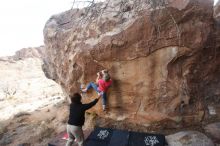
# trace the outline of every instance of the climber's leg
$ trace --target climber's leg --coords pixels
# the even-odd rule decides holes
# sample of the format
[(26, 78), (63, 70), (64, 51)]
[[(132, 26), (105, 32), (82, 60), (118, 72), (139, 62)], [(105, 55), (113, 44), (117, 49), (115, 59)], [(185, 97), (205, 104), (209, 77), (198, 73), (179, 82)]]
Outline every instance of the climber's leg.
[(106, 108), (107, 96), (107, 93), (105, 92), (100, 93), (102, 94), (102, 103), (103, 109), (105, 112)]
[(81, 92), (86, 92), (90, 89), (92, 88), (98, 93), (99, 93), (98, 88), (98, 87), (95, 83), (91, 82), (90, 82), (85, 89), (80, 89), (83, 91)]

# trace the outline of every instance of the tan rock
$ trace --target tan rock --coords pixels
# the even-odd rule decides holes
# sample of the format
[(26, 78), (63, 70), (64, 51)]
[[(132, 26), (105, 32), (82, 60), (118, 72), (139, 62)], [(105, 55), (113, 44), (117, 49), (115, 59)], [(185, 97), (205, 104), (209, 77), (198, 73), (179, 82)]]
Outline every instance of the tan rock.
[(206, 132), (206, 133), (210, 134), (212, 138), (213, 138), (217, 141), (220, 142), (220, 123), (213, 123), (208, 125), (204, 128)]
[(206, 136), (203, 134), (199, 132), (195, 131), (181, 131), (183, 132), (179, 132), (175, 134), (166, 136), (166, 140), (169, 146), (214, 146), (213, 142)]
[[(186, 0), (182, 1), (178, 0), (171, 0), (169, 4), (165, 6), (159, 6), (154, 9), (150, 8), (146, 3), (135, 3), (135, 1), (127, 1), (122, 6), (120, 0), (116, 1), (111, 1), (103, 13), (100, 14), (98, 10), (104, 7), (106, 3), (97, 5), (86, 13), (88, 8), (71, 10), (51, 17), (46, 24), (44, 29), (44, 33), (46, 52), (46, 59), (44, 62), (44, 66), (47, 76), (61, 85), (67, 94), (72, 94), (78, 92), (81, 84), (87, 84), (91, 81), (95, 80), (97, 72), (105, 68), (108, 69), (113, 80), (113, 84), (108, 94), (109, 114), (103, 114), (101, 111), (101, 105), (95, 107), (92, 111), (104, 117), (110, 117), (116, 120), (125, 120), (135, 122), (141, 124), (145, 124), (166, 119), (174, 119), (179, 116), (183, 117), (183, 122), (186, 117), (192, 117), (190, 122), (195, 123), (202, 120), (204, 112), (203, 100), (199, 99), (218, 93), (219, 81), (218, 71), (214, 72), (219, 66), (220, 60), (216, 60), (216, 65), (210, 60), (206, 59), (211, 53), (206, 45), (211, 44), (210, 37), (214, 31), (213, 8), (213, 0)], [(85, 98), (86, 103), (96, 96), (96, 92), (91, 92), (85, 95), (92, 98)], [(199, 82), (204, 78), (205, 82)], [(205, 78), (204, 71), (208, 77)]]

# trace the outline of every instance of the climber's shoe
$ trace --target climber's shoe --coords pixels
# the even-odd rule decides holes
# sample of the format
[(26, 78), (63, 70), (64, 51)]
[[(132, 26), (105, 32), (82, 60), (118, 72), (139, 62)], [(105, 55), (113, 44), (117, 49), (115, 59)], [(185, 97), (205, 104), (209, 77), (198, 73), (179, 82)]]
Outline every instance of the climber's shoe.
[(102, 106), (103, 111), (107, 111), (106, 108), (107, 110), (106, 105), (102, 105)]
[(85, 89), (81, 89), (82, 94), (83, 93), (86, 93), (88, 91)]
[(83, 89), (83, 85), (80, 85), (80, 90), (82, 93), (86, 93), (87, 91), (87, 89)]

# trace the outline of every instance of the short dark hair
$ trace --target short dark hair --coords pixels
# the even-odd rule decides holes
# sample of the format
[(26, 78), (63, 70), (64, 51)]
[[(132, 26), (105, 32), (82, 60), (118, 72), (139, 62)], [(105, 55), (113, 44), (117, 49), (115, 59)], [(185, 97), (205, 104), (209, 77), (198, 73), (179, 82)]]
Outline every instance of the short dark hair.
[(81, 95), (78, 93), (74, 93), (71, 97), (70, 95), (71, 102), (74, 103), (81, 103)]
[(104, 81), (108, 82), (110, 79), (110, 75), (108, 73), (104, 73), (103, 77)]

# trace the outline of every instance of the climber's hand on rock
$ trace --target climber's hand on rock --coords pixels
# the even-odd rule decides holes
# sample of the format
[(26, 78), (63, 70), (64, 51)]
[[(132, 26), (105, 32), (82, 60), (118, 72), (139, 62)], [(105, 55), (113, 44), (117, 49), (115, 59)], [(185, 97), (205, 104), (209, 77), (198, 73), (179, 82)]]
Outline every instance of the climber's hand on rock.
[(103, 75), (101, 74), (103, 73), (99, 72), (97, 74), (98, 77), (101, 77)]
[(102, 95), (101, 93), (98, 93), (98, 98), (99, 100)]

